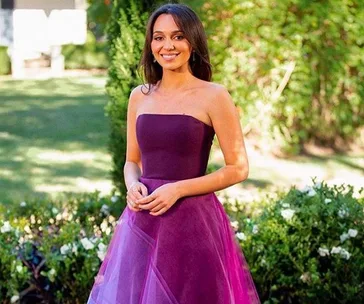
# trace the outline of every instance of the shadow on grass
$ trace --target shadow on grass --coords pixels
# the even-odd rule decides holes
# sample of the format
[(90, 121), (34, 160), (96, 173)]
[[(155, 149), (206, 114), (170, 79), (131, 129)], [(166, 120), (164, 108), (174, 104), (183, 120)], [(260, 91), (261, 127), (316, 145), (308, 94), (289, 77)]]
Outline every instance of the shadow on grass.
[(55, 79), (44, 81), (8, 81), (1, 83), (0, 90), (0, 190), (1, 200), (16, 199), (22, 200), (26, 195), (31, 194), (42, 197), (47, 196), (46, 192), (36, 189), (41, 185), (45, 186), (62, 184), (66, 190), (69, 185), (78, 186), (73, 182), (78, 178), (92, 180), (109, 180), (108, 174), (110, 162), (107, 150), (108, 134), (108, 122), (104, 114), (104, 109), (107, 99), (104, 93), (103, 85), (93, 83), (91, 79)]

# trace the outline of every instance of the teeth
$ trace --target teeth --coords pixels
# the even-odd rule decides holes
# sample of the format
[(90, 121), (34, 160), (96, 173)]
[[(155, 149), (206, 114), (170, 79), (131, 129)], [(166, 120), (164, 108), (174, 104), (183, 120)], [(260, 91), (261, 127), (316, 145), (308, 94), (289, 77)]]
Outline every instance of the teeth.
[(163, 58), (167, 59), (171, 59), (176, 57), (178, 55), (176, 54), (172, 55), (162, 55)]

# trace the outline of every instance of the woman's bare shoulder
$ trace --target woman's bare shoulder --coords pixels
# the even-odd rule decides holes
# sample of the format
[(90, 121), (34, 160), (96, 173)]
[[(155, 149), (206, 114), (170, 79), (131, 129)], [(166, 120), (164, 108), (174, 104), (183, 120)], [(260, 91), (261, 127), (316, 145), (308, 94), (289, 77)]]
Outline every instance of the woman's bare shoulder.
[(141, 84), (131, 90), (130, 99), (137, 99), (141, 98), (146, 95), (150, 94), (151, 90), (153, 89), (153, 85), (147, 84)]
[(218, 83), (210, 82), (201, 80), (200, 84), (201, 84), (200, 86), (203, 91), (203, 94), (207, 94), (207, 96), (216, 97), (216, 94), (220, 95), (221, 94), (228, 94), (228, 90), (222, 85)]

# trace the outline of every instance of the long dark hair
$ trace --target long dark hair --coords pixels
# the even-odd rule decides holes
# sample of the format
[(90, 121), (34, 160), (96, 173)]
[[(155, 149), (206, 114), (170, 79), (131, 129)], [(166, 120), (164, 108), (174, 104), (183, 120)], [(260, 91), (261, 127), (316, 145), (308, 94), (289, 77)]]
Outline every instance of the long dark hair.
[(153, 37), (153, 27), (158, 17), (162, 14), (170, 14), (181, 31), (183, 29), (184, 35), (189, 42), (195, 54), (195, 60), (194, 61), (190, 55), (189, 63), (192, 73), (196, 77), (203, 80), (210, 81), (212, 74), (206, 35), (202, 23), (194, 11), (186, 5), (180, 4), (165, 4), (156, 9), (149, 18), (146, 30), (146, 37), (143, 51), (139, 66), (145, 82), (149, 85), (148, 92), (149, 93), (152, 85), (155, 85), (162, 77), (163, 69), (157, 62), (153, 62), (154, 59), (151, 48), (151, 44)]

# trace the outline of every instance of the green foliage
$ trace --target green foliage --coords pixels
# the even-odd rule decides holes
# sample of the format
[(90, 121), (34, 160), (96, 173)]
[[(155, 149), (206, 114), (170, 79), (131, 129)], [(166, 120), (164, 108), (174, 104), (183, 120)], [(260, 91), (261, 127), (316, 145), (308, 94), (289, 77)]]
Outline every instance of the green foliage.
[[(259, 131), (266, 146), (267, 139), (293, 152), (298, 152), (303, 142), (310, 140), (333, 146), (353, 140), (364, 123), (364, 69), (364, 58), (362, 50), (364, 43), (364, 3), (359, 0), (341, 0), (319, 1), (295, 0), (273, 1), (266, 0), (252, 1), (229, 0), (225, 1), (210, 0), (202, 6), (201, 13), (208, 35), (215, 75), (214, 80), (227, 86), (237, 103), (250, 119), (246, 122), (249, 128)], [(199, 1), (186, 1), (194, 3)]]
[(0, 75), (6, 75), (10, 73), (11, 66), (11, 62), (9, 57), (7, 53), (7, 47), (4, 47), (0, 46)]
[(97, 272), (103, 259), (113, 231), (122, 208), (121, 200), (116, 196), (102, 197), (96, 192), (58, 202), (40, 201), (34, 201), (14, 203), (9, 207), (0, 207), (0, 298), (6, 303), (18, 297), (25, 302), (35, 297), (48, 303), (85, 303), (89, 294)]
[(108, 24), (107, 31), (110, 51), (109, 52), (110, 63), (109, 72), (109, 78), (106, 86), (106, 90), (109, 97), (109, 101), (105, 109), (106, 113), (110, 120), (111, 131), (110, 138), (109, 149), (111, 153), (113, 162), (112, 177), (115, 186), (119, 189), (121, 193), (125, 193), (125, 188), (123, 174), (123, 167), (125, 162), (126, 152), (126, 120), (128, 100), (131, 90), (135, 87), (141, 84), (141, 80), (137, 73), (137, 70), (144, 43), (144, 39), (145, 25), (148, 17), (141, 4), (133, 1), (127, 3), (124, 1), (114, 1), (111, 18)]
[(237, 229), (237, 235), (240, 241), (262, 300), (266, 303), (364, 303), (364, 253), (362, 249), (364, 241), (364, 200), (353, 197), (353, 188), (349, 186), (338, 186), (330, 187), (323, 183), (316, 183), (311, 187), (306, 187), (300, 190), (293, 188), (287, 193), (282, 193), (275, 197), (269, 197), (264, 201), (259, 203), (261, 213), (255, 209), (255, 215), (248, 217), (243, 206), (238, 203), (226, 205), (226, 209), (234, 225)]
[(88, 30), (86, 43), (83, 45), (66, 45), (62, 47), (62, 53), (65, 57), (65, 65), (66, 69), (79, 69), (106, 68), (108, 67), (107, 46), (106, 42), (100, 42), (96, 41), (94, 34)]
[[(323, 183), (316, 183), (312, 186), (299, 190), (293, 188), (287, 193), (275, 193), (251, 206), (246, 210), (246, 204), (230, 200), (224, 206), (229, 215), (250, 267), (261, 298), (266, 303), (362, 303), (364, 299), (364, 254), (362, 250), (364, 239), (364, 227), (363, 198), (358, 199), (353, 196), (353, 189), (349, 186), (339, 186), (329, 187)], [(25, 202), (14, 202), (6, 207), (0, 205), (0, 297), (3, 303), (8, 303), (13, 299), (18, 299), (25, 303), (35, 297), (48, 303), (85, 303), (101, 263), (123, 207), (122, 199), (114, 194), (102, 197), (96, 192), (65, 199), (61, 201), (37, 200)]]
[(87, 17), (89, 25), (89, 27), (96, 36), (97, 37), (103, 36), (105, 32), (105, 28), (108, 20), (109, 20), (111, 13), (111, 1), (109, 0), (88, 0)]

